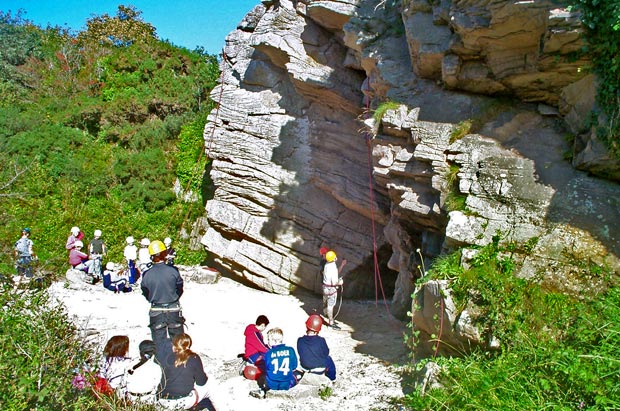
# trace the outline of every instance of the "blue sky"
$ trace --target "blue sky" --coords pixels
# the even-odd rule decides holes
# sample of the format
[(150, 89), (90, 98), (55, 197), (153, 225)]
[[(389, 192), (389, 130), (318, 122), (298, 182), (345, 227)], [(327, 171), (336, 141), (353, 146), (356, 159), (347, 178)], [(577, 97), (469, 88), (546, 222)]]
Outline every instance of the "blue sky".
[(45, 27), (49, 24), (53, 26), (66, 26), (74, 30), (84, 29), (87, 20), (93, 15), (100, 15), (106, 13), (112, 16), (116, 15), (118, 4), (131, 5), (142, 11), (142, 18), (155, 27), (159, 38), (168, 40), (177, 45), (192, 49), (201, 45), (209, 54), (219, 54), (225, 43), (225, 38), (255, 5), (260, 4), (260, 0), (140, 0), (89, 0), (0, 0), (0, 9), (4, 12), (12, 11), (13, 15), (19, 8), (26, 11), (25, 17), (40, 26)]

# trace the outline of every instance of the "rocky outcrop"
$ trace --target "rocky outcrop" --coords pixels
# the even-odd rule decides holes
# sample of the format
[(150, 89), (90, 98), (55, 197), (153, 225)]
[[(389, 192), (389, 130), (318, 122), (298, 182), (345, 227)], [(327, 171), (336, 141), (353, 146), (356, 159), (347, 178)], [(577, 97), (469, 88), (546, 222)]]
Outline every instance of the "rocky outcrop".
[[(319, 247), (333, 248), (345, 260), (345, 297), (389, 297), (393, 314), (404, 319), (411, 306), (414, 284), (432, 258), (456, 247), (485, 244), (500, 230), (508, 242), (538, 238), (536, 251), (521, 259), (522, 276), (540, 275), (555, 283), (570, 270), (573, 257), (584, 252), (599, 264), (618, 265), (620, 242), (613, 229), (618, 222), (619, 185), (596, 179), (574, 169), (563, 157), (570, 150), (556, 116), (562, 115), (578, 128), (588, 103), (575, 98), (574, 88), (588, 81), (576, 68), (585, 61), (569, 58), (581, 43), (579, 23), (571, 14), (547, 2), (453, 1), (403, 1), (402, 8), (379, 1), (281, 1), (259, 4), (228, 37), (222, 66), (223, 82), (211, 93), (218, 106), (211, 114), (204, 133), (214, 190), (207, 204), (203, 241), (213, 265), (223, 273), (241, 278), (263, 289), (279, 293), (296, 292), (299, 288), (320, 292)], [(403, 103), (377, 121), (365, 118), (387, 99)], [(476, 133), (461, 132), (465, 124), (476, 123)], [(455, 196), (463, 202), (457, 210), (450, 203)], [(510, 96), (516, 98), (499, 100), (482, 94)], [(577, 291), (579, 285), (567, 282), (567, 291)], [(527, 102), (547, 103), (545, 110)]]
[(542, 101), (556, 105), (562, 88), (574, 82), (583, 76), (578, 69), (588, 62), (587, 57), (579, 54), (585, 43), (581, 35), (582, 28), (577, 15), (556, 6), (557, 2), (546, 1), (528, 2), (487, 1), (483, 2), (470, 0), (429, 2), (425, 0), (404, 0), (402, 14), (414, 71), (420, 77), (441, 80), (447, 87), (485, 94), (513, 94), (525, 101)]
[[(243, 278), (264, 289), (279, 293), (291, 293), (298, 287), (317, 292), (322, 288), (319, 270), (319, 248), (324, 245), (334, 249), (341, 258), (347, 260), (345, 296), (373, 295), (370, 285), (374, 277), (373, 248), (388, 250), (380, 225), (387, 219), (387, 201), (379, 195), (371, 202), (368, 197), (371, 170), (367, 160), (367, 148), (357, 120), (362, 99), (360, 88), (365, 73), (343, 66), (348, 56), (347, 49), (331, 31), (335, 28), (323, 21), (345, 21), (341, 9), (326, 7), (335, 2), (314, 2), (311, 7), (283, 1), (268, 10), (258, 5), (228, 38), (223, 65), (224, 83), (212, 92), (220, 107), (211, 117), (204, 134), (212, 161), (211, 177), (216, 190), (206, 207), (209, 226), (202, 241), (210, 255), (221, 270)], [(314, 23), (309, 16), (316, 16), (326, 27)], [(377, 236), (373, 240), (373, 220)]]

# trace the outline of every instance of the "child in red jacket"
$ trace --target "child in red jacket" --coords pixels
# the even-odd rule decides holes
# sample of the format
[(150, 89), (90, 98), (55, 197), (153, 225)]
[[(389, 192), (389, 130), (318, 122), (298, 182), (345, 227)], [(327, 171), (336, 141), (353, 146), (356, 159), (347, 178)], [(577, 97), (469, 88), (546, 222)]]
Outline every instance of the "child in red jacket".
[(262, 333), (266, 328), (269, 323), (268, 318), (264, 315), (259, 315), (256, 320), (255, 324), (249, 324), (244, 331), (245, 341), (245, 347), (244, 358), (250, 363), (258, 365), (263, 362), (264, 355), (270, 348), (264, 341)]

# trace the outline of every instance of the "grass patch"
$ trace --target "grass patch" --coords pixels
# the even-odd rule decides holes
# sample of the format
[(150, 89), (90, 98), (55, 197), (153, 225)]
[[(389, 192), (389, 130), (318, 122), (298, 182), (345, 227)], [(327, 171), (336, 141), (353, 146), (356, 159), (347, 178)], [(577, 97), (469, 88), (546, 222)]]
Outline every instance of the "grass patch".
[[(0, 409), (8, 411), (28, 410), (47, 411), (67, 410), (72, 411), (123, 410), (146, 411), (156, 409), (151, 406), (132, 405), (123, 399), (115, 397), (97, 397), (89, 385), (94, 379), (94, 372), (84, 372), (85, 368), (92, 368), (90, 364), (96, 364), (98, 359), (94, 354), (96, 350), (78, 336), (78, 330), (68, 319), (64, 308), (53, 302), (46, 290), (35, 287), (14, 289), (12, 284), (0, 283), (0, 362)], [(75, 377), (79, 374), (85, 377), (86, 387), (79, 388)]]
[(322, 400), (326, 400), (333, 395), (333, 391), (331, 386), (327, 385), (323, 386), (319, 389), (319, 396)]
[(473, 121), (468, 119), (460, 122), (454, 127), (450, 135), (449, 143), (451, 144), (469, 134), (472, 129), (473, 125)]
[[(401, 405), (413, 410), (603, 410), (620, 409), (620, 374), (617, 370), (620, 363), (620, 292), (618, 276), (605, 268), (589, 266), (592, 273), (583, 272), (580, 280), (585, 281), (595, 275), (606, 280), (605, 286), (597, 289), (597, 294), (574, 297), (549, 290), (540, 284), (515, 277), (513, 273), (515, 264), (511, 257), (511, 250), (531, 250), (538, 239), (534, 238), (522, 246), (501, 246), (497, 234), (490, 245), (481, 248), (466, 270), (460, 266), (458, 252), (436, 259), (423, 282), (429, 278), (449, 279), (458, 308), (473, 304), (478, 308), (472, 319), (482, 332), (498, 337), (502, 349), (493, 353), (475, 350), (462, 358), (433, 358), (442, 368), (440, 379), (441, 388), (427, 390), (423, 396), (420, 387), (416, 387), (402, 400)], [(423, 360), (414, 367), (418, 371), (424, 364)]]
[(380, 104), (374, 112), (372, 117), (375, 123), (375, 124), (379, 124), (382, 120), (386, 113), (390, 110), (397, 110), (402, 104), (397, 102), (391, 101), (387, 101)]
[(467, 196), (461, 193), (455, 192), (449, 192), (446, 197), (444, 205), (447, 212), (456, 211), (466, 211), (467, 208), (466, 205)]

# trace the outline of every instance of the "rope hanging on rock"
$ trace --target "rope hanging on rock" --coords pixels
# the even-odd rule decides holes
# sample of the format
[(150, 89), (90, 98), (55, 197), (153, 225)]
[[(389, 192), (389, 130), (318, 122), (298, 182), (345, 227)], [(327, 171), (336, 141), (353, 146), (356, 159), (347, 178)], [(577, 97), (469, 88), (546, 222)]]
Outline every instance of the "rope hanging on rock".
[[(374, 273), (375, 289), (375, 304), (378, 303), (380, 289), (382, 298), (389, 315), (389, 311), (383, 285), (378, 261), (376, 233), (375, 214), (374, 208), (375, 202), (372, 171), (372, 161), (371, 138), (370, 133), (366, 130), (364, 133), (367, 149), (368, 175), (369, 179), (369, 195), (373, 244)], [(367, 119), (370, 112), (370, 98), (366, 98), (365, 113)], [(370, 92), (370, 79), (368, 78), (365, 91)]]

